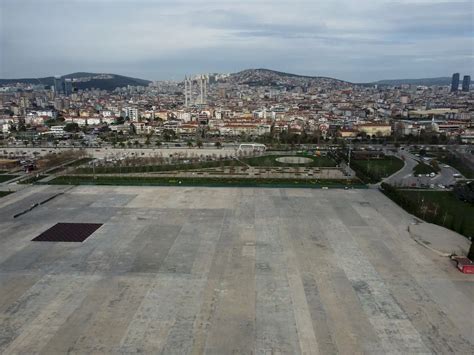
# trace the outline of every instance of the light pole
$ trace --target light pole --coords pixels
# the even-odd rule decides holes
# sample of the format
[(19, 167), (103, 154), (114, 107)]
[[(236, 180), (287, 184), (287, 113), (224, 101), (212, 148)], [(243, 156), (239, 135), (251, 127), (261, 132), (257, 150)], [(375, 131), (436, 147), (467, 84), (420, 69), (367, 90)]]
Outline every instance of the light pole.
[(351, 151), (352, 147), (350, 142), (349, 146), (348, 161), (348, 165), (350, 169), (351, 154)]

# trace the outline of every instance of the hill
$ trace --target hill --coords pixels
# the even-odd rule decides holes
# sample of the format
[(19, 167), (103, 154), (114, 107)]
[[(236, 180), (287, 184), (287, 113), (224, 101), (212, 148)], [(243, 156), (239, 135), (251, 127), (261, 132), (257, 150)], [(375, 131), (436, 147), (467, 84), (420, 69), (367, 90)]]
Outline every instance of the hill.
[(327, 85), (338, 86), (344, 86), (351, 85), (351, 83), (333, 78), (317, 76), (307, 76), (288, 73), (265, 69), (249, 69), (231, 74), (222, 81), (234, 84), (254, 86), (284, 86), (288, 87), (303, 86), (323, 86)]
[[(114, 74), (91, 73), (79, 72), (61, 76), (61, 78), (66, 79), (66, 78), (73, 79), (73, 87), (79, 90), (91, 89), (94, 88), (102, 90), (113, 90), (118, 87), (122, 87), (130, 85), (133, 86), (147, 86), (151, 81), (135, 78)], [(36, 78), (0, 79), (0, 86), (18, 83), (31, 84), (40, 84), (50, 86), (54, 84), (54, 79), (53, 75), (48, 77)]]
[(438, 77), (436, 78), (432, 78), (410, 79), (401, 79), (383, 80), (377, 81), (370, 84), (387, 85), (393, 86), (400, 85), (418, 85), (422, 86), (445, 85), (451, 85), (451, 77)]

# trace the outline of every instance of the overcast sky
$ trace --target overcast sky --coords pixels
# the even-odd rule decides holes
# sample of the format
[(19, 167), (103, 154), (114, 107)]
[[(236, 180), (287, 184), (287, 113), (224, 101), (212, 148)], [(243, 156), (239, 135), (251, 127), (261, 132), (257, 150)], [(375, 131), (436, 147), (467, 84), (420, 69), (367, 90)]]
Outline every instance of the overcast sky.
[(10, 78), (61, 75), (77, 71), (106, 72), (133, 76), (152, 80), (167, 79), (180, 79), (186, 74), (210, 72), (233, 72), (250, 68), (266, 68), (300, 74), (328, 76), (358, 82), (395, 78), (412, 78), (449, 76), (454, 72), (471, 75), (474, 64), (474, 1), (406, 0), (393, 1), (385, 0), (267, 0), (210, 1), (204, 0), (172, 1), (150, 0), (0, 0), (0, 78)]

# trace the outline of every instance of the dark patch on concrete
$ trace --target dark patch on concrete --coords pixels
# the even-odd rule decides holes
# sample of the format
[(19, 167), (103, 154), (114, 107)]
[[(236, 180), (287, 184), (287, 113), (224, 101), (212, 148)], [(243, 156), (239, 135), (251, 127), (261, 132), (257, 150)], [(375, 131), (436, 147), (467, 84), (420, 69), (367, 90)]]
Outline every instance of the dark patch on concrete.
[(52, 227), (35, 238), (31, 241), (42, 242), (82, 242), (95, 232), (96, 230), (102, 226), (102, 224), (84, 223), (58, 223)]

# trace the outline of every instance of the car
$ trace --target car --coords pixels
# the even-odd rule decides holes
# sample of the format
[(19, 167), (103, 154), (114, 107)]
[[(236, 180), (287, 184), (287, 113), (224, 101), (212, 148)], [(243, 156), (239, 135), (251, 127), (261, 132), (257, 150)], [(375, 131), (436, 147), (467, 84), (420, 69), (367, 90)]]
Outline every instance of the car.
[(444, 168), (450, 168), (450, 166), (446, 164), (441, 166)]
[(429, 174), (431, 178), (432, 177), (435, 177), (437, 175), (433, 172)]
[(427, 174), (424, 176), (429, 177), (430, 177), (430, 174)]
[(438, 184), (438, 187), (442, 189), (445, 189), (446, 187), (444, 185), (440, 184)]

